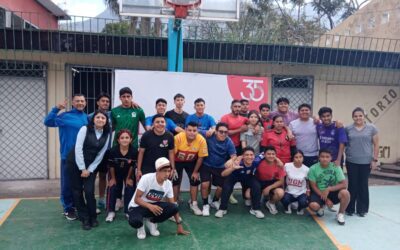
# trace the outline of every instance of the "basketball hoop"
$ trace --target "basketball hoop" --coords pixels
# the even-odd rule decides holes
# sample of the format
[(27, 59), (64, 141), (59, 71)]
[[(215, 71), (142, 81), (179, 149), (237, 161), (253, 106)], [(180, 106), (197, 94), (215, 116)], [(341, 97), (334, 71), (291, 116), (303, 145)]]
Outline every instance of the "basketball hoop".
[(184, 19), (188, 16), (188, 12), (189, 10), (198, 8), (201, 4), (201, 0), (164, 0), (165, 5), (173, 8), (175, 12), (174, 11), (175, 18), (180, 19)]

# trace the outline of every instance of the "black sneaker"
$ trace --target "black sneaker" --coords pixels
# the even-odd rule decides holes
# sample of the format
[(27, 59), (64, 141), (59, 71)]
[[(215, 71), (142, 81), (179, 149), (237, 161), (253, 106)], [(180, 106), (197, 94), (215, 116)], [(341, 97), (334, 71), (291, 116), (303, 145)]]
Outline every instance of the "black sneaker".
[(98, 227), (99, 225), (99, 223), (97, 219), (92, 219), (94, 220), (91, 220), (90, 226), (93, 227)]
[(358, 216), (361, 217), (365, 217), (366, 215), (366, 213), (362, 212), (358, 213)]
[(347, 212), (346, 210), (346, 215), (349, 216), (353, 216), (354, 213), (352, 212)]
[(82, 229), (85, 230), (90, 230), (91, 228), (90, 222), (88, 221), (83, 221), (82, 224)]
[(71, 210), (70, 212), (65, 212), (64, 214), (66, 219), (72, 221), (77, 219), (77, 217), (75, 211)]

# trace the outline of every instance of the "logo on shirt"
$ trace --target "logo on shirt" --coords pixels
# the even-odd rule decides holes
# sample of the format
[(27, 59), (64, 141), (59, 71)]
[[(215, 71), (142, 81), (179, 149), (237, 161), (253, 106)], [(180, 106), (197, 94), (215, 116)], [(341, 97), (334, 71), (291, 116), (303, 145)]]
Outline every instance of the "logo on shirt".
[(152, 189), (146, 194), (146, 198), (149, 200), (154, 201), (156, 202), (161, 201), (164, 196), (164, 192), (162, 191)]
[(136, 118), (136, 112), (132, 112), (131, 115), (133, 118)]
[(168, 144), (168, 140), (163, 140), (161, 144), (160, 143), (160, 147), (165, 148), (169, 146)]

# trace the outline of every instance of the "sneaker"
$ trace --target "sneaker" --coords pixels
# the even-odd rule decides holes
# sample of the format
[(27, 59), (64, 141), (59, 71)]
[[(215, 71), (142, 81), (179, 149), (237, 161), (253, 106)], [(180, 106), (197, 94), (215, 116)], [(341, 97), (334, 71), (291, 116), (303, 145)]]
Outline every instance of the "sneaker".
[(337, 211), (333, 206), (331, 207), (327, 206), (328, 210), (331, 212), (337, 212)]
[(98, 208), (96, 208), (96, 213), (97, 215), (101, 213), (101, 210)]
[(220, 218), (222, 218), (226, 213), (227, 215), (227, 210), (219, 210), (215, 213), (215, 217)]
[[(176, 223), (175, 217), (173, 216), (171, 216), (168, 220), (172, 221)], [(178, 218), (181, 223), (182, 219), (182, 218), (180, 217)]]
[(125, 216), (128, 221), (129, 219), (129, 214), (127, 213), (125, 213)]
[(149, 219), (144, 219), (144, 223), (149, 230), (149, 231), (151, 235), (156, 237), (160, 235), (160, 233), (157, 228), (157, 224), (156, 223), (152, 223)]
[(115, 208), (115, 212), (118, 212), (122, 207), (123, 209), (123, 204), (121, 199), (117, 199), (116, 201)]
[(85, 230), (90, 230), (91, 228), (91, 226), (89, 220), (86, 220), (82, 222), (82, 229)]
[(97, 219), (92, 219), (94, 220), (91, 220), (90, 226), (93, 227), (98, 227), (99, 225), (99, 223)]
[(270, 213), (274, 215), (278, 213), (278, 211), (275, 204), (273, 204), (268, 201), (266, 203), (266, 207), (267, 207)]
[(236, 198), (235, 198), (233, 194), (231, 194), (231, 197), (230, 195), (229, 200), (230, 204), (238, 204), (238, 202)]
[(304, 209), (299, 210), (297, 211), (297, 215), (304, 215)]
[(220, 206), (220, 202), (218, 201), (213, 201), (210, 205), (211, 207), (217, 210), (218, 210)]
[(343, 213), (338, 213), (337, 216), (337, 221), (339, 225), (344, 225), (345, 223), (345, 218), (343, 217), (345, 217)]
[(324, 208), (320, 208), (316, 213), (317, 216), (320, 217), (324, 216)]
[(112, 222), (114, 220), (115, 216), (115, 212), (108, 212), (107, 216), (105, 220), (107, 222)]
[(205, 216), (210, 216), (210, 205), (206, 204), (208, 205), (203, 205), (202, 215)]
[(77, 219), (77, 217), (75, 211), (71, 210), (73, 211), (67, 212), (65, 212), (64, 215), (66, 219), (72, 221)]
[(265, 217), (264, 213), (260, 210), (255, 210), (251, 209), (249, 212), (257, 218), (261, 219)]
[(200, 216), (202, 215), (202, 211), (199, 209), (197, 201), (195, 201), (190, 204), (190, 209), (192, 210), (194, 214)]
[(97, 208), (101, 209), (105, 209), (106, 207), (105, 201), (103, 197), (102, 199), (100, 198), (99, 197), (97, 204)]
[(245, 206), (250, 207), (252, 205), (251, 200), (247, 199), (245, 201)]
[(144, 225), (143, 226), (137, 229), (137, 238), (140, 239), (145, 239), (146, 237), (146, 233)]
[(346, 215), (349, 216), (353, 216), (354, 214), (354, 212), (347, 212), (346, 210)]
[(291, 209), (293, 210), (297, 210), (298, 208), (298, 203), (296, 200), (294, 203), (293, 201), (290, 205)]
[(287, 209), (286, 208), (284, 212), (286, 213), (284, 214), (291, 214), (292, 213), (292, 209), (290, 204)]

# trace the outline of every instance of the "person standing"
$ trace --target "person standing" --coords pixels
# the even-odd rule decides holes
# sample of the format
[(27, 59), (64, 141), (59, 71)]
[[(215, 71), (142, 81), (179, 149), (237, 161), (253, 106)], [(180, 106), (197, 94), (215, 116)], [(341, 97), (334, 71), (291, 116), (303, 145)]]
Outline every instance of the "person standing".
[[(99, 197), (98, 201), (97, 206), (99, 209), (103, 209), (106, 207), (105, 196), (105, 192), (107, 183), (106, 180), (106, 176), (108, 171), (107, 162), (107, 151), (102, 161), (99, 165), (97, 169), (97, 171), (99, 174), (98, 188), (99, 192)], [(109, 131), (112, 132), (112, 124), (111, 111), (109, 110), (111, 101), (111, 96), (106, 93), (101, 93), (96, 97), (96, 102), (98, 110), (102, 111), (107, 114), (108, 119), (110, 128)], [(89, 121), (93, 118), (94, 112), (90, 114), (88, 116)], [(112, 144), (111, 140), (109, 140), (108, 147), (108, 149), (110, 149)], [(98, 213), (101, 211), (99, 210), (96, 212)]]
[(77, 136), (75, 148), (69, 153), (67, 162), (74, 202), (76, 206), (79, 218), (82, 223), (82, 229), (89, 230), (93, 227), (97, 227), (98, 225), (96, 210), (95, 188), (96, 170), (102, 159), (108, 147), (108, 143), (110, 139), (110, 128), (107, 114), (102, 111), (96, 111), (89, 125), (81, 127)]
[(175, 170), (174, 157), (175, 159), (174, 148), (174, 138), (172, 134), (166, 130), (166, 121), (164, 116), (160, 114), (157, 114), (153, 116), (152, 124), (153, 122), (152, 129), (144, 133), (141, 139), (138, 157), (137, 174), (137, 181), (145, 174), (150, 173), (155, 173), (155, 161), (159, 158), (163, 157), (168, 158), (174, 175)]
[(185, 129), (185, 125), (186, 119), (187, 118), (189, 114), (183, 110), (183, 107), (185, 103), (185, 97), (181, 94), (179, 93), (174, 96), (174, 100), (175, 108), (165, 113), (165, 117), (171, 119), (176, 125), (182, 129)]
[(196, 122), (189, 122), (185, 130), (174, 137), (175, 164), (178, 177), (173, 180), (173, 184), (175, 203), (179, 201), (180, 188), (183, 176), (183, 170), (185, 170), (189, 180), (190, 186), (190, 208), (195, 215), (202, 215), (202, 211), (198, 207), (197, 196), (200, 180), (198, 172), (203, 162), (204, 157), (208, 157), (208, 152), (206, 140), (198, 132)]
[(270, 112), (271, 108), (269, 104), (265, 103), (264, 103), (259, 106), (260, 117), (260, 121), (262, 125), (265, 130), (271, 129), (272, 125), (272, 118), (268, 115), (270, 115)]
[(332, 160), (336, 166), (343, 166), (343, 156), (345, 145), (348, 141), (344, 126), (338, 126), (336, 122), (332, 121), (332, 109), (328, 107), (321, 107), (318, 113), (321, 122), (316, 125), (317, 131), (317, 135), (319, 140), (319, 144), (321, 149), (329, 149), (332, 153)]
[(205, 113), (205, 103), (204, 99), (200, 98), (198, 98), (194, 101), (194, 105), (195, 113), (190, 115), (186, 118), (185, 125), (192, 121), (197, 123), (200, 134), (207, 138), (211, 137), (214, 134), (216, 125), (215, 121), (213, 117)]
[(303, 163), (308, 167), (310, 167), (318, 162), (318, 139), (317, 134), (316, 125), (311, 117), (311, 106), (308, 104), (301, 104), (298, 108), (299, 118), (290, 122), (289, 127), (295, 137), (296, 141), (296, 148), (304, 153), (304, 159)]
[[(210, 137), (206, 139), (208, 148), (208, 156), (204, 160), (200, 170), (201, 190), (203, 202), (203, 210), (202, 212), (203, 216), (209, 216), (210, 214), (209, 210), (210, 206), (208, 202), (208, 196), (210, 192), (210, 183), (217, 187), (212, 202), (212, 206), (218, 209), (220, 204), (219, 200), (221, 196), (223, 186), (225, 179), (221, 174), (224, 169), (224, 165), (227, 159), (231, 158), (236, 158), (236, 153), (235, 148), (232, 141), (228, 136), (228, 125), (225, 123), (219, 122), (216, 127), (216, 133)], [(197, 169), (195, 169), (194, 173), (197, 173)]]
[(253, 110), (251, 110), (248, 114), (248, 130), (244, 132), (241, 132), (240, 137), (241, 144), (242, 148), (243, 149), (249, 146), (253, 148), (256, 156), (260, 153), (260, 144), (262, 137), (263, 132), (264, 130), (263, 128), (259, 126), (260, 122), (260, 118), (257, 111)]
[(114, 220), (115, 216), (116, 201), (119, 194), (120, 187), (124, 185), (124, 212), (127, 217), (128, 213), (128, 205), (135, 191), (136, 184), (135, 171), (138, 152), (131, 144), (133, 137), (129, 130), (123, 129), (116, 135), (118, 144), (111, 148), (108, 155), (109, 177), (107, 192), (107, 209), (108, 213), (105, 222), (111, 222)]
[(241, 102), (238, 100), (233, 100), (231, 103), (231, 113), (225, 115), (221, 117), (221, 122), (226, 123), (228, 126), (228, 134), (232, 141), (235, 147), (237, 155), (241, 155), (242, 151), (241, 143), (240, 138), (240, 133), (248, 130), (247, 124), (248, 120), (247, 117), (244, 117), (240, 115), (241, 107)]
[[(174, 134), (175, 133), (183, 132), (183, 130), (182, 128), (177, 126), (172, 120), (166, 117), (165, 116), (166, 124), (166, 130)], [(167, 105), (167, 101), (165, 99), (161, 98), (160, 98), (156, 100), (156, 114), (163, 115), (164, 117), (166, 109)], [(150, 130), (152, 127), (152, 120), (154, 116), (148, 116), (150, 117), (146, 117), (145, 126), (146, 124), (146, 130)]]
[(346, 155), (346, 166), (349, 182), (349, 189), (351, 196), (350, 203), (346, 210), (347, 215), (353, 215), (355, 211), (360, 217), (364, 217), (369, 212), (369, 195), (368, 180), (371, 169), (373, 170), (377, 169), (379, 146), (379, 137), (377, 128), (372, 124), (365, 122), (365, 114), (362, 108), (357, 107), (353, 110), (352, 115), (354, 122), (353, 124), (346, 127), (345, 129), (348, 139), (345, 151)]
[(297, 113), (289, 110), (289, 105), (290, 103), (288, 99), (284, 97), (280, 97), (276, 102), (278, 109), (277, 111), (272, 111), (270, 114), (270, 118), (272, 118), (278, 115), (282, 116), (285, 126), (289, 126), (290, 122), (298, 118), (299, 117)]
[(157, 223), (163, 222), (172, 216), (174, 217), (177, 225), (177, 235), (187, 235), (190, 233), (183, 229), (178, 210), (178, 206), (174, 202), (173, 190), (171, 181), (167, 179), (171, 176), (173, 168), (167, 158), (162, 157), (155, 160), (155, 168), (156, 172), (143, 175), (138, 184), (134, 195), (129, 204), (129, 223), (133, 228), (137, 229), (137, 235), (138, 239), (146, 239), (146, 233), (144, 223), (148, 229), (151, 235), (156, 237), (160, 235)]
[(60, 173), (61, 185), (61, 192), (60, 199), (66, 219), (71, 220), (76, 220), (76, 216), (73, 201), (73, 195), (70, 186), (70, 179), (68, 176), (68, 171), (66, 162), (67, 160), (68, 154), (75, 145), (76, 141), (77, 135), (81, 127), (88, 124), (88, 118), (84, 110), (86, 106), (86, 100), (83, 94), (75, 94), (72, 99), (72, 108), (70, 111), (64, 112), (59, 115), (57, 114), (62, 110), (66, 108), (67, 104), (67, 100), (54, 107), (44, 120), (44, 124), (48, 127), (58, 127), (59, 129), (60, 152), (61, 156), (61, 169)]
[(245, 99), (241, 99), (240, 101), (241, 105), (241, 109), (240, 110), (239, 115), (246, 118), (248, 117), (249, 107), (249, 100)]

